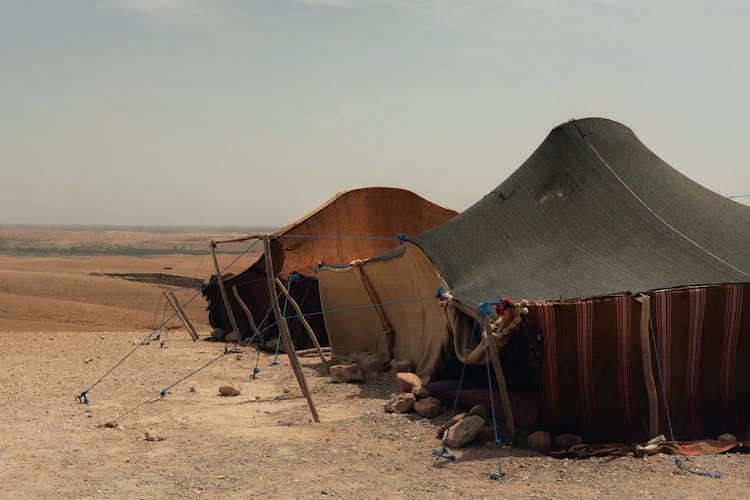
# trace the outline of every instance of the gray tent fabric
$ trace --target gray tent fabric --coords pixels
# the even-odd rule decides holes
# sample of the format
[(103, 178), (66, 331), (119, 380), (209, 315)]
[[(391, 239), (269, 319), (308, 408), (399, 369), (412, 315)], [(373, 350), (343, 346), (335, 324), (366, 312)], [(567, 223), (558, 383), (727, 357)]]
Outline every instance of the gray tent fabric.
[(628, 127), (608, 119), (590, 118), (569, 122), (554, 128), (533, 154), (502, 184), (454, 219), (411, 239), (425, 252), (457, 301), (471, 308), (502, 295), (517, 300), (560, 300), (644, 291), (689, 285), (750, 282), (750, 208), (710, 191), (676, 171), (647, 148)]

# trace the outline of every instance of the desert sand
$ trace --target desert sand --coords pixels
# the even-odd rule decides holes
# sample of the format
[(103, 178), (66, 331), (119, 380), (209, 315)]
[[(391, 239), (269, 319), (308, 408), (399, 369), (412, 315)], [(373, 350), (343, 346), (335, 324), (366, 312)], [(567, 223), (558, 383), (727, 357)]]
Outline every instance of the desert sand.
[[(490, 481), (489, 474), (499, 469), (494, 447), (478, 444), (456, 451), (456, 462), (436, 461), (431, 452), (439, 448), (435, 429), (450, 416), (448, 412), (432, 420), (384, 413), (382, 404), (397, 387), (392, 374), (373, 374), (361, 385), (331, 383), (325, 366), (315, 357), (302, 357), (303, 367), (322, 421), (314, 424), (285, 355), (272, 365), (273, 355), (248, 350), (223, 356), (225, 344), (193, 340), (174, 320), (158, 341), (140, 345), (161, 313), (156, 309), (161, 291), (158, 285), (128, 281), (90, 273), (163, 272), (206, 279), (211, 273), (211, 261), (203, 255), (172, 255), (149, 256), (0, 256), (0, 385), (3, 396), (0, 408), (0, 490), (4, 498), (248, 498), (262, 495), (286, 498), (462, 497), (565, 498), (625, 497), (630, 498), (746, 498), (750, 487), (750, 453), (697, 457), (689, 463), (694, 468), (723, 474), (721, 480), (686, 474), (675, 468), (672, 456), (658, 455), (645, 458), (550, 459), (522, 447), (501, 449), (502, 480)], [(198, 297), (186, 309), (204, 339), (209, 332), (203, 299)], [(80, 404), (75, 398), (132, 350), (133, 354), (88, 392), (89, 405)], [(219, 397), (218, 387), (231, 384), (242, 392), (237, 397)], [(172, 384), (218, 356), (219, 360), (171, 388)], [(175, 290), (184, 303), (196, 290)], [(160, 441), (145, 440), (146, 432), (166, 438)], [(223, 266), (237, 255), (219, 255)], [(246, 256), (236, 265), (241, 269), (253, 256)], [(261, 369), (256, 380), (251, 377), (256, 366)]]

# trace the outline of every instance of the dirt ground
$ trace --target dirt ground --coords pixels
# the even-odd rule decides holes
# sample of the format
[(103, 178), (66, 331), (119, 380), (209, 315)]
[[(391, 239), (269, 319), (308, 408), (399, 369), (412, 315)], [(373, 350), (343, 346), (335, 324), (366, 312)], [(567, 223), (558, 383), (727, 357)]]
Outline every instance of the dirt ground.
[[(322, 421), (314, 424), (285, 355), (279, 357), (279, 364), (272, 367), (273, 355), (248, 352), (224, 356), (159, 397), (161, 391), (224, 352), (224, 344), (191, 341), (186, 331), (178, 327), (165, 332), (161, 341), (137, 347), (149, 334), (160, 292), (159, 286), (88, 274), (92, 272), (160, 272), (168, 266), (174, 274), (208, 277), (211, 263), (199, 256), (34, 258), (0, 256), (0, 490), (5, 498), (61, 497), (66, 498), (248, 498), (266, 494), (284, 498), (462, 497), (565, 498), (623, 497), (630, 498), (746, 498), (750, 489), (750, 454), (729, 454), (694, 458), (691, 467), (722, 474), (721, 480), (679, 473), (671, 456), (560, 460), (540, 455), (523, 448), (502, 448), (500, 463), (506, 478), (494, 482), (487, 477), (499, 468), (494, 448), (479, 444), (457, 451), (457, 462), (436, 461), (430, 453), (440, 447), (434, 431), (449, 415), (429, 420), (410, 415), (385, 414), (381, 405), (396, 386), (392, 374), (371, 375), (365, 385), (331, 384), (324, 365), (315, 357), (303, 357), (304, 370)], [(74, 398), (135, 347), (134, 353), (89, 392), (90, 405), (79, 404)], [(203, 337), (208, 334), (203, 301), (199, 296), (187, 309)], [(218, 387), (227, 384), (241, 389), (239, 397), (218, 397)], [(145, 441), (145, 432), (166, 436), (164, 441)], [(195, 291), (178, 292), (184, 303)], [(115, 419), (120, 428), (98, 427)], [(256, 364), (261, 370), (254, 381), (251, 375)], [(235, 256), (220, 256), (224, 264)]]

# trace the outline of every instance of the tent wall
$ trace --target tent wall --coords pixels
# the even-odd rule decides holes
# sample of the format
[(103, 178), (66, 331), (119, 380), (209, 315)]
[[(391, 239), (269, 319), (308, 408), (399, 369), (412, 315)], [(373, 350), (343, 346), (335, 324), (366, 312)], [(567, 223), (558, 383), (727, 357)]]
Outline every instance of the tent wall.
[[(451, 348), (445, 321), (445, 315), (434, 296), (438, 288), (444, 285), (427, 258), (418, 248), (406, 242), (401, 254), (389, 260), (369, 262), (360, 267), (350, 266), (338, 269), (326, 267), (321, 268), (318, 274), (322, 305), (333, 356), (342, 359), (355, 352), (372, 352), (391, 354), (395, 358), (409, 360), (417, 374), (425, 380), (439, 366), (447, 349)], [(408, 301), (395, 304), (386, 304), (382, 309), (393, 332), (393, 352), (389, 353), (387, 336), (384, 331), (384, 325), (375, 308), (361, 276), (363, 271), (381, 303)], [(337, 310), (349, 308), (353, 310), (341, 312)]]
[[(648, 400), (646, 392), (639, 331), (641, 304), (630, 294), (576, 301), (532, 304), (524, 325), (524, 332), (531, 335), (538, 333), (543, 337), (543, 401), (540, 427), (553, 432), (576, 432), (593, 441), (619, 439), (648, 440)], [(652, 292), (650, 312), (656, 346), (652, 351), (651, 373), (656, 383), (658, 395), (659, 433), (670, 435), (662, 388), (666, 391), (672, 425), (676, 439), (697, 439), (729, 432), (743, 438), (750, 430), (750, 365), (744, 361), (750, 357), (750, 285), (697, 286)]]

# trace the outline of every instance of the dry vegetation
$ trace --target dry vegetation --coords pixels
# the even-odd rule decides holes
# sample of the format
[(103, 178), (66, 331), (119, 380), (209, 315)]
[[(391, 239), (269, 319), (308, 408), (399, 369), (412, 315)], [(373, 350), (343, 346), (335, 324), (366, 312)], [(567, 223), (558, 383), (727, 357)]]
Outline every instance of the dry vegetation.
[[(682, 498), (714, 496), (744, 498), (750, 486), (750, 454), (698, 457), (690, 464), (696, 468), (722, 473), (720, 480), (677, 473), (671, 457), (557, 460), (518, 448), (503, 448), (501, 463), (507, 478), (491, 482), (487, 476), (498, 468), (493, 447), (475, 446), (462, 450), (456, 463), (436, 463), (430, 452), (438, 447), (434, 430), (448, 415), (429, 420), (383, 413), (381, 404), (397, 386), (389, 374), (373, 376), (363, 385), (332, 385), (318, 358), (302, 358), (323, 423), (310, 423), (309, 411), (284, 356), (279, 366), (269, 366), (273, 356), (251, 352), (228, 355), (158, 398), (161, 390), (223, 352), (224, 344), (193, 342), (182, 328), (169, 329), (162, 337), (166, 342), (146, 344), (91, 391), (89, 406), (78, 404), (74, 398), (141, 341), (152, 323), (160, 292), (159, 286), (90, 274), (96, 272), (162, 272), (205, 278), (211, 273), (210, 260), (191, 255), (67, 257), (0, 256), (0, 385), (4, 395), (0, 413), (0, 485), (3, 497), (126, 498), (165, 497), (245, 498), (263, 495), (286, 497), (410, 497), (430, 495), (441, 497), (595, 497)], [(204, 337), (208, 332), (202, 298), (189, 305), (188, 313)], [(226, 384), (242, 389), (239, 397), (219, 398), (217, 387)], [(147, 431), (165, 436), (167, 440), (154, 442), (144, 440)], [(261, 371), (256, 381), (250, 377), (257, 361)], [(98, 427), (119, 417), (117, 428)], [(195, 291), (180, 291), (180, 299), (185, 302)], [(220, 255), (225, 264), (236, 256)], [(137, 406), (154, 396), (158, 401)]]

